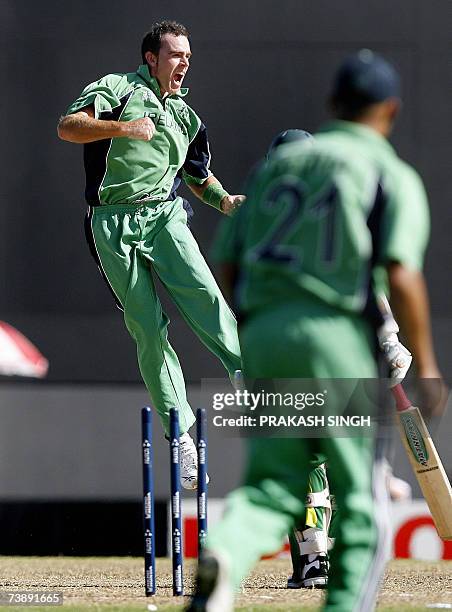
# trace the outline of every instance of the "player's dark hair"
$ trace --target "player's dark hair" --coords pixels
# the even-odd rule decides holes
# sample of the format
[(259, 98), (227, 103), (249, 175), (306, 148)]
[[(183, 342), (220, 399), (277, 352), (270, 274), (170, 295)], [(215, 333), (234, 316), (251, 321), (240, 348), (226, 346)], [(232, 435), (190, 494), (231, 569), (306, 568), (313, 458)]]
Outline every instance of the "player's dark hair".
[(352, 121), (357, 120), (364, 115), (371, 105), (375, 105), (375, 102), (370, 102), (366, 99), (355, 98), (343, 99), (334, 96), (330, 98), (330, 103), (334, 116), (339, 119), (347, 121)]
[(177, 36), (184, 36), (189, 38), (188, 30), (181, 24), (174, 21), (165, 20), (153, 24), (150, 30), (145, 34), (141, 46), (141, 52), (143, 63), (146, 63), (145, 54), (150, 50), (154, 55), (158, 55), (161, 45), (162, 37), (166, 34), (171, 34)]

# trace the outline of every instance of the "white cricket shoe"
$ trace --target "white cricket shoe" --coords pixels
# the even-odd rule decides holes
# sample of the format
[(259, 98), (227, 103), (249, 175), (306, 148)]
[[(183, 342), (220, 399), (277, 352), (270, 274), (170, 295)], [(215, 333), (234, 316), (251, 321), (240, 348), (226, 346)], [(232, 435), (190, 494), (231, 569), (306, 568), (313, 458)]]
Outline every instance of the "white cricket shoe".
[[(194, 441), (188, 432), (187, 432), (180, 436), (180, 445), (179, 449), (180, 453), (180, 469), (181, 485), (188, 490), (196, 490), (197, 488), (198, 477), (197, 472), (198, 463), (197, 450)], [(207, 474), (207, 484), (209, 481), (209, 477)]]

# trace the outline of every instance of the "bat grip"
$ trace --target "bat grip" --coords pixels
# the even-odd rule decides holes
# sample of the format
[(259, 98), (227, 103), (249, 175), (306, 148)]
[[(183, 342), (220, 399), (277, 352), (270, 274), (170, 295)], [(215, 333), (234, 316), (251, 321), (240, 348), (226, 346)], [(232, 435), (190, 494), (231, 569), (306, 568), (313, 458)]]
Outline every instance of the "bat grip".
[(397, 411), (402, 411), (407, 409), (411, 407), (412, 405), (411, 401), (408, 398), (401, 384), (394, 385), (391, 390), (395, 399)]

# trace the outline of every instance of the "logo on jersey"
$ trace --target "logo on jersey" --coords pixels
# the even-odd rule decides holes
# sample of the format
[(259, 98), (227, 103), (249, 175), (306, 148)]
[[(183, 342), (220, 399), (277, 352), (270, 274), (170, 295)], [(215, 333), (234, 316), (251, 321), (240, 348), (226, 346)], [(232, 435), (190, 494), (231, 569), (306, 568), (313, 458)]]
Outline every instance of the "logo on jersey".
[(151, 90), (143, 88), (141, 91), (142, 95), (142, 98), (144, 102), (151, 102), (152, 100), (152, 94)]
[(171, 115), (171, 114), (164, 112), (160, 112), (158, 113), (149, 111), (145, 111), (144, 114), (145, 117), (149, 117), (154, 123), (157, 127), (159, 126), (168, 128), (180, 134), (186, 135), (187, 133), (185, 126), (179, 125)]
[(182, 120), (187, 121), (189, 120), (189, 112), (187, 106), (184, 105), (176, 111)]

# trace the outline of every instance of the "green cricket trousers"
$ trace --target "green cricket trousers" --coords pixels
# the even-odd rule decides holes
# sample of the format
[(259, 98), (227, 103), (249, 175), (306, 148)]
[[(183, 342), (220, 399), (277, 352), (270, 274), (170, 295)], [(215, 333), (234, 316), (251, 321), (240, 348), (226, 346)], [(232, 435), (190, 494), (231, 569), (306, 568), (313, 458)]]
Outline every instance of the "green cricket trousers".
[[(225, 513), (221, 523), (210, 529), (206, 547), (219, 553), (230, 563), (232, 587), (237, 588), (257, 560), (280, 549), (285, 536), (295, 524), (303, 523), (305, 514), (304, 503), (312, 458), (317, 453), (325, 456), (331, 488), (336, 497), (339, 514), (335, 531), (336, 542), (330, 558), (331, 564), (325, 610), (338, 612), (369, 611), (373, 609), (376, 593), (388, 552), (388, 511), (386, 490), (380, 461), (376, 457), (378, 442), (373, 435), (358, 435), (354, 437), (290, 438), (252, 438), (248, 440), (248, 459), (243, 486), (228, 496)], [(240, 330), (243, 370), (247, 379), (281, 379), (286, 378), (345, 379), (371, 378), (376, 376), (371, 330), (361, 318), (344, 315), (321, 304), (302, 302), (278, 306), (246, 320)]]
[(89, 244), (102, 274), (113, 292), (118, 306), (123, 310), (126, 327), (136, 342), (139, 367), (154, 407), (160, 415), (164, 429), (168, 433), (169, 408), (179, 408), (181, 433), (186, 432), (196, 419), (187, 401), (184, 378), (178, 358), (168, 340), (167, 328), (170, 321), (163, 311), (155, 287), (152, 272), (156, 274), (171, 296), (186, 321), (204, 344), (220, 359), (230, 376), (241, 367), (240, 352), (235, 319), (201, 253), (196, 241), (187, 225), (187, 216), (180, 197), (172, 201), (124, 205), (104, 205), (90, 208), (86, 220), (86, 231)]

